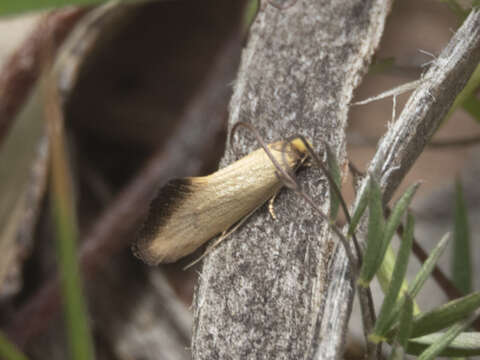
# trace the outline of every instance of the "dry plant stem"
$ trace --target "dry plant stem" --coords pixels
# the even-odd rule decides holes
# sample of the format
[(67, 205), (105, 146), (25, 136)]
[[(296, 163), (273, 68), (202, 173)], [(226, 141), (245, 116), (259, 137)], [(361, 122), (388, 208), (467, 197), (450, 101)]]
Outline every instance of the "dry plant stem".
[[(328, 222), (332, 231), (337, 235), (354, 270), (352, 282), (356, 283), (356, 279), (361, 267), (362, 261), (362, 253), (355, 233), (352, 234), (352, 238), (356, 252), (355, 257), (351, 251), (350, 245), (348, 241), (333, 221), (335, 219), (330, 219), (301, 188), (295, 178), (295, 174), (286, 174), (283, 168), (279, 170), (282, 174), (286, 186), (294, 190), (307, 201), (307, 203), (317, 211), (324, 221)], [(357, 289), (361, 308), (362, 320), (365, 338), (367, 345), (367, 353), (373, 358), (375, 357), (380, 358), (381, 352), (381, 346), (369, 343), (368, 336), (373, 330), (376, 319), (372, 293), (370, 287), (363, 287), (357, 285)], [(348, 224), (351, 224), (351, 217), (342, 194), (329, 171), (325, 167), (320, 159), (303, 137), (302, 139), (310, 154), (329, 181), (329, 186), (333, 188), (336, 195), (340, 202)], [(329, 146), (325, 143), (324, 146)]]
[[(350, 276), (351, 266), (338, 267), (336, 257), (345, 251), (326, 221), (301, 202), (293, 192), (283, 191), (277, 199), (276, 210), (279, 221), (272, 222), (262, 210), (253, 215), (249, 222), (218, 247), (205, 259), (194, 301), (194, 328), (192, 351), (194, 359), (261, 357), (267, 359), (324, 359), (339, 358), (343, 352), (343, 345), (353, 297), (354, 284), (339, 290), (336, 279)], [(297, 0), (291, 7), (281, 10), (267, 4), (259, 13), (252, 27), (230, 107), (232, 112), (229, 121), (232, 126), (240, 120), (250, 120), (268, 142), (299, 133), (312, 141), (318, 153), (323, 141), (328, 141), (340, 164), (345, 162), (345, 128), (349, 101), (379, 41), (389, 6), (387, 1), (335, 1)], [(325, 214), (328, 210), (328, 186), (326, 180), (314, 168), (299, 175), (299, 183)], [(235, 142), (245, 154), (254, 147), (255, 141), (248, 134), (237, 138)], [(233, 151), (228, 150), (223, 164), (230, 163), (234, 158)]]
[[(369, 166), (368, 175), (374, 177), (380, 185), (384, 193), (383, 203), (387, 203), (401, 181), (416, 159), (421, 153), (453, 103), (456, 96), (464, 86), (480, 60), (480, 10), (474, 10), (460, 28), (424, 76), (420, 86), (416, 89), (405, 106), (398, 120), (390, 126)], [(361, 183), (356, 198), (357, 203), (366, 189), (369, 181), (368, 176)], [(363, 216), (358, 228), (365, 236), (366, 230), (367, 216)], [(351, 285), (348, 276), (342, 276), (339, 286), (347, 288)], [(347, 258), (343, 255), (343, 264), (348, 264)]]
[(29, 94), (43, 67), (45, 57), (42, 51), (47, 47), (57, 49), (77, 22), (88, 12), (89, 8), (84, 7), (82, 8), (69, 8), (52, 12), (39, 21), (29, 36), (9, 58), (0, 71), (0, 145), (1, 145), (16, 114)]
[[(364, 329), (364, 333), (367, 345), (367, 353), (370, 359), (375, 358), (380, 358), (381, 350), (381, 346), (368, 342), (368, 336), (373, 330), (375, 324), (376, 318), (373, 300), (373, 298), (370, 287), (365, 287), (357, 285), (357, 289), (361, 308), (362, 318), (362, 322)], [(296, 192), (306, 200), (309, 205), (315, 209), (323, 219), (323, 220), (328, 222), (332, 231), (336, 234), (339, 239), (354, 270), (354, 274), (350, 274), (352, 277), (352, 281), (355, 283), (360, 270), (361, 263), (357, 257), (356, 259), (351, 252), (350, 245), (345, 237), (335, 224), (330, 221), (330, 220), (304, 191), (297, 187)]]
[[(130, 245), (131, 236), (140, 224), (148, 209), (148, 205), (156, 189), (164, 184), (170, 179), (199, 173), (205, 165), (204, 161), (214, 149), (213, 139), (224, 132), (224, 104), (230, 90), (222, 84), (228, 82), (235, 70), (235, 63), (230, 60), (238, 55), (240, 30), (232, 35), (219, 53), (208, 79), (189, 104), (183, 116), (178, 121), (178, 126), (168, 142), (156, 153), (133, 180), (115, 199), (82, 240), (82, 246), (80, 250), (80, 262), (85, 278), (92, 278), (102, 265), (117, 253)], [(27, 303), (15, 315), (7, 331), (12, 340), (22, 346), (46, 328), (53, 316), (59, 309), (58, 279), (54, 277)], [(188, 145), (180, 139), (189, 138)]]
[(452, 38), (447, 46), (433, 63), (424, 76), (420, 86), (414, 91), (398, 119), (389, 129), (383, 138), (375, 155), (369, 166), (368, 173), (375, 177), (384, 191), (384, 202), (388, 201), (406, 173), (423, 150), (438, 127), (456, 96), (463, 87), (480, 59), (480, 10), (476, 9), (472, 11), (468, 18)]

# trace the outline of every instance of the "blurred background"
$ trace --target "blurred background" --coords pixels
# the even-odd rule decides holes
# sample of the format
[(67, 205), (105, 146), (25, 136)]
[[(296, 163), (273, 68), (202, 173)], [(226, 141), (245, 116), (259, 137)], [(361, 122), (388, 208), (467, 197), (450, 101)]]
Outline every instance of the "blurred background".
[[(56, 280), (55, 213), (51, 184), (57, 178), (49, 170), (49, 160), (56, 151), (64, 156), (69, 172), (58, 167), (59, 181), (71, 185), (71, 191), (63, 193), (71, 202), (77, 223), (72, 226), (78, 246), (94, 341), (98, 359), (188, 359), (192, 317), (189, 311), (198, 267), (183, 271), (183, 267), (198, 257), (201, 251), (177, 263), (151, 268), (132, 257), (129, 247), (156, 191), (171, 178), (207, 174), (215, 169), (224, 149), (229, 100), (243, 46), (248, 38), (248, 25), (255, 15), (256, 3), (251, 1), (220, 2), (209, 0), (198, 2), (180, 0), (144, 2), (114, 5), (99, 10), (92, 7), (83, 9), (65, 8), (47, 16), (45, 12), (0, 18), (0, 325), (34, 359), (65, 359), (67, 350), (64, 326), (58, 303), (58, 285)], [(444, 123), (406, 178), (400, 191), (420, 179), (423, 183), (413, 202), (413, 210), (416, 217), (416, 240), (428, 252), (446, 232), (453, 230), (458, 184), (462, 184), (469, 222), (473, 275), (480, 259), (478, 214), (480, 195), (478, 189), (479, 118), (459, 107)], [(394, 4), (374, 65), (355, 94), (357, 102), (418, 78), (447, 43), (460, 23), (459, 15), (446, 2), (430, 0), (405, 0)], [(392, 97), (351, 108), (347, 138), (348, 159), (363, 172), (374, 153), (378, 141), (392, 121)], [(52, 95), (40, 70), (55, 57), (54, 80), (59, 87), (59, 100), (64, 110), (64, 119), (55, 125), (44, 119), (45, 107)], [(447, 297), (433, 280), (418, 301), (423, 310), (447, 301)], [(349, 348), (354, 349), (362, 334), (358, 310), (354, 310)], [(48, 126), (54, 127), (64, 123), (64, 131), (54, 140), (47, 140)], [(450, 255), (446, 254), (441, 262), (445, 274), (451, 274)], [(344, 189), (347, 200), (354, 200), (350, 180), (346, 179)], [(397, 116), (408, 98), (407, 92), (397, 98)], [(480, 279), (474, 276), (471, 289), (480, 289)], [(412, 274), (418, 270), (418, 262), (411, 261)]]

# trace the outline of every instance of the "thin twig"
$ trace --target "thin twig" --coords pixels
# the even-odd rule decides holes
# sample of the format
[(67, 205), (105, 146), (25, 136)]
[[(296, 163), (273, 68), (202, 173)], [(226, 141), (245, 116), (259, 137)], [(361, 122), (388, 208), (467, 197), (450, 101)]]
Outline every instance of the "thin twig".
[[(323, 220), (327, 222), (331, 230), (337, 235), (349, 258), (354, 269), (352, 277), (354, 282), (359, 273), (362, 259), (362, 254), (358, 244), (355, 240), (355, 248), (357, 252), (357, 259), (353, 254), (347, 239), (335, 224), (316, 204), (313, 200), (301, 187), (296, 178), (294, 173), (290, 171), (288, 167), (281, 167), (271, 153), (265, 141), (263, 140), (258, 131), (253, 125), (245, 122), (237, 122), (232, 128), (230, 138), (232, 139), (234, 132), (238, 127), (243, 126), (252, 132), (276, 168), (278, 172), (279, 179), (282, 180), (285, 186), (293, 190), (305, 200), (320, 216)], [(362, 316), (367, 347), (367, 353), (374, 354), (378, 358), (382, 348), (377, 344), (372, 343), (368, 341), (368, 336), (373, 330), (376, 319), (372, 293), (370, 287), (365, 288), (357, 285), (362, 312)], [(352, 221), (344, 198), (328, 169), (324, 165), (318, 156), (313, 150), (307, 140), (302, 135), (295, 135), (287, 140), (283, 145), (282, 153), (285, 155), (287, 146), (293, 137), (298, 138), (304, 143), (310, 155), (315, 161), (319, 167), (326, 176), (336, 195), (339, 199), (346, 217), (349, 225)], [(282, 160), (286, 163), (286, 157)], [(356, 238), (354, 234), (351, 238)]]

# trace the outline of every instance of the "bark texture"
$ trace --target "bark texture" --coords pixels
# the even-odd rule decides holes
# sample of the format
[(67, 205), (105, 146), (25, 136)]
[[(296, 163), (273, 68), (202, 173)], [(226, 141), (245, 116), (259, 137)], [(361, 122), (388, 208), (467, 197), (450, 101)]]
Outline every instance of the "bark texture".
[[(343, 260), (343, 249), (337, 246), (327, 227), (302, 200), (292, 192), (284, 191), (276, 201), (275, 208), (279, 221), (273, 221), (265, 210), (258, 211), (247, 223), (205, 259), (194, 301), (194, 328), (192, 350), (194, 359), (238, 359), (242, 358), (289, 359), (336, 358), (340, 356), (354, 292), (348, 276), (349, 265)], [(269, 142), (299, 133), (311, 140), (317, 152), (321, 151), (323, 142), (328, 142), (341, 163), (345, 163), (345, 130), (349, 103), (354, 89), (361, 79), (379, 42), (390, 5), (390, 1), (333, 1), (299, 0), (282, 9), (264, 2), (250, 32), (230, 106), (229, 127), (241, 120), (251, 122)], [(329, 205), (326, 179), (316, 170), (311, 168), (298, 177), (303, 187), (326, 212)], [(234, 147), (244, 154), (258, 147), (250, 134), (243, 131), (235, 136)], [(223, 160), (224, 165), (236, 160), (235, 152), (229, 148)]]

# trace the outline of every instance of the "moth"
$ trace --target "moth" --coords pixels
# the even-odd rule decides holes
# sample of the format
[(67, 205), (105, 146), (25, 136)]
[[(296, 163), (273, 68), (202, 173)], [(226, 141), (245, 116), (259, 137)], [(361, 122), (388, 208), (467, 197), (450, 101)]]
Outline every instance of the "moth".
[[(201, 177), (187, 177), (170, 181), (161, 189), (151, 204), (149, 213), (145, 222), (138, 233), (137, 238), (132, 247), (134, 255), (150, 265), (173, 262), (193, 252), (207, 241), (227, 230), (254, 211), (275, 195), (284, 185), (277, 174), (278, 170), (263, 148), (259, 148), (250, 154), (210, 175)], [(270, 152), (279, 165), (294, 171), (307, 157), (308, 151), (304, 142), (298, 137), (290, 142), (280, 141), (267, 145)]]

